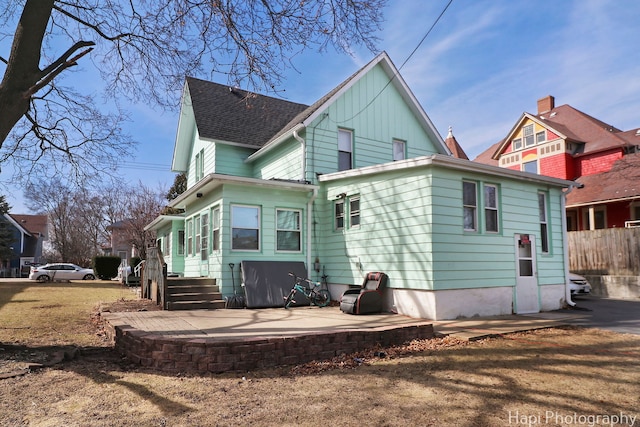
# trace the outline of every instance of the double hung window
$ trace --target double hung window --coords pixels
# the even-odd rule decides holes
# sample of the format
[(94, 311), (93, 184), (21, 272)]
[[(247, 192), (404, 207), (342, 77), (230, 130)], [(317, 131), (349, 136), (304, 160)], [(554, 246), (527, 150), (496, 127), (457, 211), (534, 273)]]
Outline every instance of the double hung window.
[(393, 142), (393, 160), (395, 161), (404, 160), (406, 156), (406, 145), (405, 141), (394, 139)]
[(341, 171), (352, 169), (353, 165), (353, 132), (348, 130), (342, 129), (338, 129), (338, 170)]
[(539, 216), (542, 253), (549, 253), (549, 235), (548, 231), (547, 210), (547, 197), (545, 192), (539, 192), (538, 196)]
[(249, 250), (256, 251), (260, 249), (260, 208), (256, 206), (231, 205), (231, 236), (232, 250)]
[(208, 252), (209, 230), (209, 213), (207, 212), (201, 215), (201, 260), (208, 260)]
[(500, 200), (499, 189), (498, 185), (472, 181), (463, 181), (463, 227), (464, 231), (471, 232), (500, 233)]
[(300, 252), (301, 250), (301, 210), (281, 209), (276, 209), (276, 227), (277, 251)]
[(463, 213), (464, 231), (477, 231), (477, 197), (476, 182), (463, 181)]
[(484, 184), (484, 198), (485, 220), (485, 230), (488, 232), (499, 232), (498, 207), (498, 200), (497, 187), (494, 185)]

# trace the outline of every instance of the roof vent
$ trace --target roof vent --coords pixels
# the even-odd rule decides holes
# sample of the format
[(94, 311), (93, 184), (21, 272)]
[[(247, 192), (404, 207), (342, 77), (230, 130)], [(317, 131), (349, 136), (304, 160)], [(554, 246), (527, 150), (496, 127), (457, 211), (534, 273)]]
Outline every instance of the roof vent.
[(552, 112), (549, 116), (549, 117), (553, 117), (556, 116), (557, 112)]
[(640, 129), (637, 129), (635, 134), (636, 136), (640, 136)]

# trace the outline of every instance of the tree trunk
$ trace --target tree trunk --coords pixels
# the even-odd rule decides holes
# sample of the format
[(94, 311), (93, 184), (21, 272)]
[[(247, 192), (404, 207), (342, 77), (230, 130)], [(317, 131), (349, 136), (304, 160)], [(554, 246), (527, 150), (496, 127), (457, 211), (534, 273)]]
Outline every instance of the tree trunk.
[(10, 55), (3, 79), (0, 85), (0, 148), (11, 130), (22, 117), (28, 111), (33, 88), (42, 77), (42, 72), (39, 67), (43, 39), (55, 0), (27, 0), (16, 29)]

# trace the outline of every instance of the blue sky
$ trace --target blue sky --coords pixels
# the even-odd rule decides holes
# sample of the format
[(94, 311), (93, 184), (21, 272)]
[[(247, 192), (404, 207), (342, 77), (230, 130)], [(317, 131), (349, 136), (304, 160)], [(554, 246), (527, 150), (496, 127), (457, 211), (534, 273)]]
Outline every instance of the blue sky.
[[(491, 145), (504, 137), (524, 111), (536, 113), (536, 101), (547, 95), (555, 95), (556, 105), (569, 104), (584, 112), (624, 130), (640, 127), (640, 3), (635, 0), (454, 0), (431, 33), (400, 71), (403, 77), (440, 133), (445, 138), (450, 125), (458, 141), (472, 159)], [(121, 172), (128, 174), (132, 183), (141, 181), (149, 187), (171, 186), (175, 175), (170, 169), (178, 111), (161, 113), (141, 104), (127, 106), (133, 119), (126, 129), (141, 143), (125, 162)], [(290, 70), (280, 89), (283, 97), (292, 101), (311, 104), (373, 58), (374, 54), (364, 49), (356, 49), (351, 56), (330, 51), (322, 53), (308, 51), (292, 60), (297, 70)], [(393, 0), (386, 9), (378, 48), (387, 52), (398, 68), (403, 64), (450, 0)], [(7, 198), (15, 213), (28, 213), (21, 200), (21, 190), (9, 191)]]

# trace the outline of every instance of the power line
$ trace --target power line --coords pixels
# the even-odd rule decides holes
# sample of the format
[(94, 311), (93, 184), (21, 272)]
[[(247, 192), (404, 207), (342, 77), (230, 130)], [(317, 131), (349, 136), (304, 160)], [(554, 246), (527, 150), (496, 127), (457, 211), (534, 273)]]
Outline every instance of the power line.
[(429, 29), (409, 55), (400, 66), (397, 71), (381, 90), (372, 98), (370, 102), (366, 104), (363, 108), (348, 119), (343, 120), (341, 123), (352, 120), (366, 110), (386, 89), (396, 78), (401, 70), (412, 57), (420, 47), (438, 23), (451, 4), (452, 4), (453, 0), (450, 0), (439, 15)]

